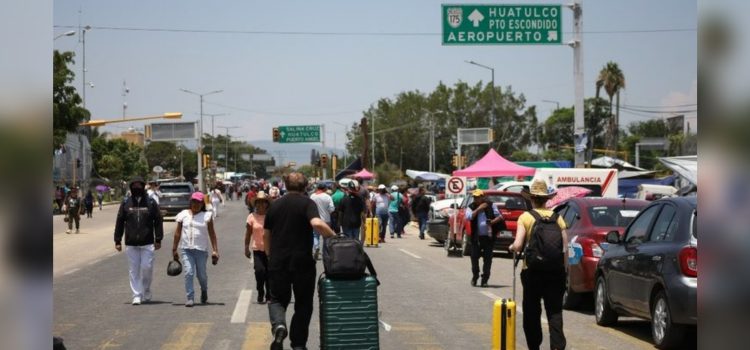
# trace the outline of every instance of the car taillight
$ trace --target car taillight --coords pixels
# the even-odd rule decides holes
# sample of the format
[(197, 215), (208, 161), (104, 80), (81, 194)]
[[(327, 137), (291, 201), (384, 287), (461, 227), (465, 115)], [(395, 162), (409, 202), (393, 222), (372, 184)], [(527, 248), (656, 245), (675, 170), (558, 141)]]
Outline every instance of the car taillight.
[(592, 241), (591, 244), (591, 248), (592, 256), (595, 257), (600, 258), (603, 256), (604, 252), (600, 245), (595, 242)]
[(697, 277), (698, 269), (698, 263), (697, 248), (693, 247), (685, 247), (680, 251), (679, 256), (680, 265), (682, 273), (686, 276), (691, 277)]

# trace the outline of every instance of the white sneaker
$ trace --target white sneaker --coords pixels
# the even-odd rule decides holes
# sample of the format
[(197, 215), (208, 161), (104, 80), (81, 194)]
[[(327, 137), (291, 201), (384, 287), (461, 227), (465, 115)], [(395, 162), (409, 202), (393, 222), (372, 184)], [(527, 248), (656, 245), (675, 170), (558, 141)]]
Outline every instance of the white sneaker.
[(70, 234), (72, 232), (69, 228), (67, 231), (66, 229), (66, 234)]
[(139, 297), (134, 297), (132, 303), (132, 305), (140, 305), (141, 303), (141, 298)]
[(185, 304), (185, 307), (193, 307), (194, 303), (195, 302), (191, 299), (188, 299)]

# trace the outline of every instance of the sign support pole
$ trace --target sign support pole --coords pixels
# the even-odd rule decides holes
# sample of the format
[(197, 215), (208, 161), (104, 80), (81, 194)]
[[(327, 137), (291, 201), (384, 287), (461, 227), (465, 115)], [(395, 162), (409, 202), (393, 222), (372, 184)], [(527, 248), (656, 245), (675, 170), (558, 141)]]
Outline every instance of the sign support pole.
[(583, 60), (582, 37), (582, 0), (574, 0), (573, 4), (569, 6), (574, 14), (574, 25), (575, 39), (569, 44), (573, 47), (574, 53), (574, 78), (575, 82), (574, 123), (574, 138), (575, 144), (574, 152), (575, 156), (574, 161), (574, 167), (579, 168), (584, 167), (585, 159), (585, 147), (578, 146), (587, 144), (586, 140), (588, 136), (585, 132), (584, 111)]

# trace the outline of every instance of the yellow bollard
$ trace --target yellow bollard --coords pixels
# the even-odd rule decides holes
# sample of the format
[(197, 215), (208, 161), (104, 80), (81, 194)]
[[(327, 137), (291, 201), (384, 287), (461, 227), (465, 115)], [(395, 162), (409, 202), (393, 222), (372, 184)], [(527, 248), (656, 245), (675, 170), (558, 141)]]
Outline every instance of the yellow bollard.
[(516, 314), (516, 304), (514, 300), (510, 299), (500, 299), (495, 301), (493, 306), (492, 331), (492, 350), (515, 350), (515, 336)]

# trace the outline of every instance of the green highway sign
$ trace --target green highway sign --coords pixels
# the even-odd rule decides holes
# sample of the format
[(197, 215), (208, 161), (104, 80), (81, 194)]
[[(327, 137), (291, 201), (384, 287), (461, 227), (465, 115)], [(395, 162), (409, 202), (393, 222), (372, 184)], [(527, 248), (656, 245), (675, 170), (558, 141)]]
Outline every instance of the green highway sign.
[(307, 125), (303, 126), (278, 126), (279, 134), (279, 143), (298, 143), (321, 142), (321, 125)]
[(510, 5), (506, 4), (486, 5), (442, 4), (442, 45), (496, 45), (519, 44), (562, 44), (562, 26), (561, 5), (541, 5), (537, 4), (525, 5)]

